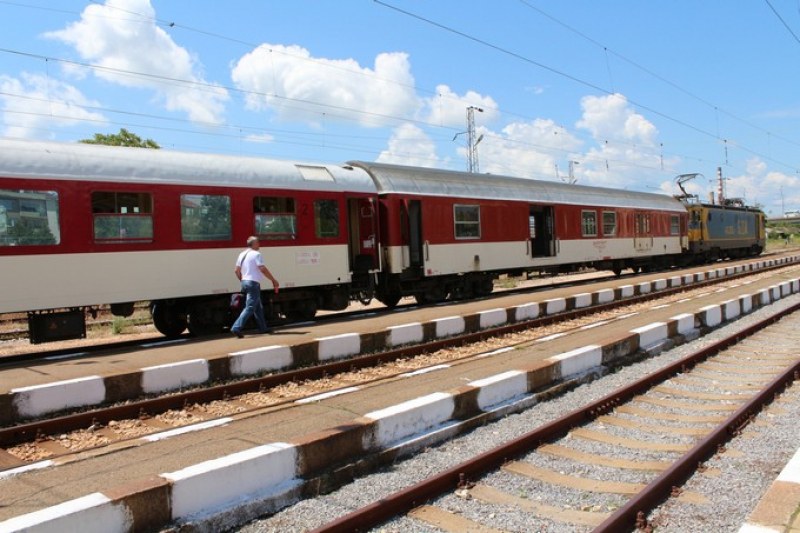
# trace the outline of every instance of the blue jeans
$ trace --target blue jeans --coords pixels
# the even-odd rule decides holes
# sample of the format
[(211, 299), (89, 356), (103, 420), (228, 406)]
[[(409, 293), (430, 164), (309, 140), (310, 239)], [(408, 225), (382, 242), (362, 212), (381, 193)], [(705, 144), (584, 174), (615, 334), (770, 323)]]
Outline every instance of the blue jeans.
[(244, 309), (231, 328), (231, 331), (241, 331), (251, 316), (255, 315), (256, 321), (260, 332), (265, 333), (268, 329), (264, 315), (264, 311), (261, 296), (260, 284), (256, 281), (242, 280), (241, 285), (242, 292), (246, 294), (246, 300)]

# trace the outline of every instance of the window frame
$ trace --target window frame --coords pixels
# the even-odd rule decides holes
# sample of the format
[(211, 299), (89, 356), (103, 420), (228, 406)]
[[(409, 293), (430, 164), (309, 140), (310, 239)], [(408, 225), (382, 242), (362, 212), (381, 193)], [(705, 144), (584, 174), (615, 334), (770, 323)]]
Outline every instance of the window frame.
[(673, 236), (680, 235), (680, 216), (676, 214), (672, 214), (670, 217), (670, 235)]
[[(454, 239), (459, 240), (477, 240), (481, 239), (482, 232), (481, 223), (481, 209), (479, 204), (453, 204)], [(466, 212), (474, 211), (476, 215), (476, 220), (459, 220), (459, 211)], [(477, 235), (471, 231), (465, 232), (465, 228), (472, 228), (477, 227)]]
[[(602, 213), (602, 228), (604, 237), (613, 237), (617, 236), (617, 227), (618, 229), (617, 221), (618, 219), (616, 211), (603, 210)], [(607, 225), (606, 216), (610, 214), (613, 218), (611, 232), (607, 231)]]
[[(252, 203), (253, 215), (253, 233), (261, 239), (266, 240), (296, 240), (298, 229), (297, 218), (297, 202), (296, 198), (289, 196), (266, 196), (261, 195), (253, 197)], [(291, 231), (273, 232), (267, 232), (261, 231), (270, 224), (266, 219), (279, 220), (288, 220)], [(276, 210), (256, 211), (256, 202), (262, 199), (272, 201), (277, 200), (283, 210)]]
[[(10, 188), (0, 190), (0, 199), (5, 200), (0, 206), (0, 218), (2, 233), (0, 233), (0, 249), (21, 246), (55, 246), (61, 244), (61, 223), (60, 196), (58, 191), (51, 189), (32, 189)], [(45, 230), (47, 235), (35, 237), (28, 235), (9, 235), (9, 229), (16, 233), (23, 229), (35, 232), (39, 230)], [(9, 211), (5, 204), (16, 203), (16, 209)], [(23, 209), (23, 203), (27, 203), (28, 207), (35, 205), (35, 209)], [(50, 204), (54, 205), (54, 209), (50, 209)], [(39, 197), (31, 198), (34, 194)], [(24, 241), (30, 239), (28, 243)]]
[[(150, 243), (154, 241), (155, 230), (154, 219), (154, 208), (153, 193), (149, 192), (109, 190), (105, 189), (92, 191), (90, 197), (92, 216), (92, 236), (95, 243), (104, 244)], [(119, 229), (119, 235), (112, 237), (98, 237), (98, 222), (105, 220), (115, 222)], [(128, 212), (128, 206), (120, 205), (120, 195), (137, 195), (140, 203), (143, 198), (147, 198), (147, 205), (136, 206), (135, 209), (148, 209), (140, 211)], [(144, 228), (149, 229), (149, 233), (132, 235), (133, 236), (122, 235), (123, 231), (128, 232), (123, 226), (136, 220), (145, 221)], [(96, 211), (97, 205), (102, 199), (95, 197), (100, 194), (113, 195), (113, 211)]]
[[(181, 193), (180, 199), (181, 238), (183, 242), (189, 243), (202, 242), (220, 242), (232, 240), (232, 225), (231, 196), (226, 194)], [(227, 200), (227, 218), (226, 222), (227, 232), (225, 237), (220, 237), (221, 234), (207, 233), (197, 232), (195, 235), (187, 234), (187, 224), (195, 222), (192, 220), (195, 216), (204, 217), (202, 212), (197, 215), (191, 214), (191, 218), (187, 218), (185, 201), (193, 201), (198, 198), (200, 202), (209, 197), (216, 198), (223, 198)], [(202, 225), (203, 218), (199, 218), (200, 225)], [(210, 208), (199, 207), (201, 210)]]
[(597, 210), (583, 209), (581, 211), (581, 228), (583, 237), (598, 237), (597, 218)]
[[(315, 236), (320, 239), (335, 239), (340, 237), (341, 233), (341, 212), (339, 202), (338, 200), (330, 198), (318, 198), (313, 201), (314, 226), (315, 230)], [(322, 223), (323, 222), (321, 205), (323, 202), (335, 206), (335, 219), (332, 217), (328, 218), (329, 221), (335, 221), (335, 233), (331, 232), (323, 232)]]

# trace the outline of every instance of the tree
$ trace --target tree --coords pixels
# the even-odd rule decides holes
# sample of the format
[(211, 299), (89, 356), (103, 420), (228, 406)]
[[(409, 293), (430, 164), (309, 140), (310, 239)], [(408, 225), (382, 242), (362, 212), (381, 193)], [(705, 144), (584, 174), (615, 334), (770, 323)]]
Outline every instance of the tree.
[(80, 143), (91, 144), (97, 144), (117, 146), (136, 147), (159, 149), (160, 147), (156, 142), (151, 139), (143, 139), (137, 135), (130, 132), (124, 128), (121, 128), (118, 134), (104, 134), (96, 133), (92, 139), (84, 139), (79, 141)]

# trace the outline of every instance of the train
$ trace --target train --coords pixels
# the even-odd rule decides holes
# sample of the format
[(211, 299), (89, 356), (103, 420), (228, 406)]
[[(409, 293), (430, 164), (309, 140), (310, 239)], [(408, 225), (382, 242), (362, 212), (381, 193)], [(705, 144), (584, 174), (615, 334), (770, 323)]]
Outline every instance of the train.
[[(167, 337), (221, 333), (232, 323), (231, 301), (240, 288), (233, 274), (234, 261), (250, 234), (260, 237), (265, 263), (280, 282), (281, 292), (264, 291), (262, 297), (270, 319), (309, 320), (320, 310), (343, 310), (352, 302), (378, 300), (391, 308), (410, 295), (422, 304), (489, 295), (498, 276), (572, 271), (585, 266), (614, 272), (662, 269), (717, 257), (757, 255), (764, 249), (764, 216), (759, 210), (707, 205), (691, 206), (670, 196), (512, 177), (357, 161), (329, 164), (166, 150), (18, 140), (0, 141), (0, 313), (27, 313), (31, 343), (85, 337), (86, 316), (106, 304), (116, 316), (130, 316), (136, 302), (148, 302), (155, 327)], [(715, 248), (716, 241), (730, 237), (728, 227), (737, 238)]]

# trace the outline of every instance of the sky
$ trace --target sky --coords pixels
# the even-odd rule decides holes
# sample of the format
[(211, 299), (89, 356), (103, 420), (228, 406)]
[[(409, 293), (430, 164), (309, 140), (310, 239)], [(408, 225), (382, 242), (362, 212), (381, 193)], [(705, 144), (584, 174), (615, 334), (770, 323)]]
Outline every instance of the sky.
[(339, 164), (355, 159), (458, 170), (468, 169), (468, 108), (473, 110), (478, 172), (669, 194), (680, 193), (674, 182), (677, 175), (699, 173), (684, 186), (704, 200), (717, 191), (720, 167), (726, 195), (761, 205), (772, 217), (800, 209), (800, 0), (548, 0), (105, 0), (0, 0), (0, 137), (73, 142), (125, 128), (168, 149)]

